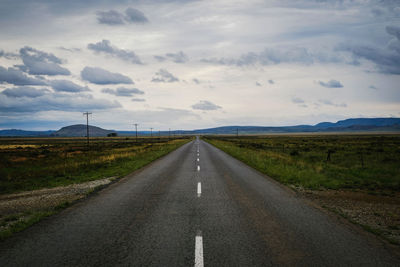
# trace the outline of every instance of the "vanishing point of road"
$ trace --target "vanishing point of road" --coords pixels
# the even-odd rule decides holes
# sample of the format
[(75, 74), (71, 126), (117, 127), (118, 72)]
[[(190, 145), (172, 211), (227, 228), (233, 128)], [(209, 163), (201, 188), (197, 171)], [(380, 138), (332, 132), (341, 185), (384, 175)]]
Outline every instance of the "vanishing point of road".
[(298, 196), (290, 190), (201, 140), (195, 140), (123, 179), (85, 200), (78, 203), (56, 215), (46, 219), (0, 244), (0, 266), (400, 266), (399, 250), (346, 222), (335, 215), (325, 212)]

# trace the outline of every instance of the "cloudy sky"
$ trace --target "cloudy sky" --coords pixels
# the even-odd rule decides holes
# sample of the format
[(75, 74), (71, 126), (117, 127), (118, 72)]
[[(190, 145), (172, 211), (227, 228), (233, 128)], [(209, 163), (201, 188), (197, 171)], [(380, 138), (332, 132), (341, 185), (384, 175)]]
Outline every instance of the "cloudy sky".
[(138, 1), (72, 0), (64, 1), (42, 0), (0, 0), (0, 129), (12, 128), (36, 130), (58, 129), (63, 126), (86, 122), (82, 112), (92, 112), (91, 124), (110, 129), (133, 130), (132, 123), (139, 123), (139, 129), (191, 129), (229, 125), (261, 125), (270, 126), (304, 124), (313, 124), (323, 121), (333, 121), (353, 117), (400, 117), (400, 0), (254, 0), (172, 1), (154, 0)]

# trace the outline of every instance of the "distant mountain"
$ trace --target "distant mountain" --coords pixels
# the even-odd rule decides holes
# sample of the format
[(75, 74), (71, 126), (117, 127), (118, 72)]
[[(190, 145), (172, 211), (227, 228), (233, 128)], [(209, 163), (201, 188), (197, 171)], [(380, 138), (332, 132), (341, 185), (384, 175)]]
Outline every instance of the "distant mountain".
[[(64, 127), (57, 131), (52, 133), (51, 135), (53, 136), (68, 137), (83, 137), (87, 135), (87, 126), (83, 124), (76, 124), (78, 125), (73, 125)], [(99, 127), (89, 125), (89, 136), (98, 137), (103, 137), (110, 133), (114, 133), (117, 131), (110, 130), (106, 130)]]
[[(313, 132), (355, 132), (359, 131), (370, 132), (377, 131), (390, 132), (400, 132), (400, 118), (353, 118), (339, 121), (335, 123), (329, 122), (322, 122), (315, 125), (307, 125), (285, 126), (274, 127), (266, 126), (225, 126), (213, 128), (190, 130), (161, 131), (160, 134), (164, 136), (171, 134), (235, 134), (239, 131), (239, 134), (257, 134), (280, 133)], [(57, 131), (27, 131), (11, 129), (12, 130), (0, 130), (0, 136), (49, 136), (72, 137), (81, 137), (86, 136), (86, 125), (81, 124), (64, 127)], [(135, 131), (119, 131), (107, 130), (94, 126), (89, 126), (89, 135), (97, 137), (106, 136), (110, 133), (116, 132), (121, 136), (130, 136), (135, 135)], [(138, 131), (138, 135), (150, 135), (150, 131)], [(153, 131), (153, 136), (158, 136), (159, 131)]]
[(26, 137), (30, 137), (47, 136), (51, 135), (54, 131), (48, 130), (50, 131), (27, 131), (15, 129), (9, 129), (5, 130), (0, 130), (0, 136), (17, 137), (25, 136)]

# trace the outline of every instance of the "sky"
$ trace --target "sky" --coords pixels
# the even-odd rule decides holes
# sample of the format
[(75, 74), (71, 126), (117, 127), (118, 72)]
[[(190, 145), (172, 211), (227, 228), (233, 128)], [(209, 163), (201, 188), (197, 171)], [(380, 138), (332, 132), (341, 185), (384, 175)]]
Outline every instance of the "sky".
[(173, 1), (153, 0), (140, 1), (118, 0), (68, 0), (0, 0), (0, 129), (53, 130), (72, 124), (87, 123), (83, 112), (92, 112), (89, 123), (106, 129), (133, 130), (136, 122), (139, 130), (197, 129), (230, 125), (280, 126), (306, 124), (362, 117), (400, 117), (400, 0), (224, 0), (202, 1), (178, 0)]

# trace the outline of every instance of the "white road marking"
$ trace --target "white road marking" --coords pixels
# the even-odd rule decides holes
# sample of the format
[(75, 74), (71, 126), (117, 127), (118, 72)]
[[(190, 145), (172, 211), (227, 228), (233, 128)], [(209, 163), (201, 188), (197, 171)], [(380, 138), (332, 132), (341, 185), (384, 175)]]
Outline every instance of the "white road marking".
[(197, 158), (197, 162), (199, 162), (199, 158)]
[(197, 171), (200, 171), (200, 166), (198, 164), (197, 169)]
[(201, 182), (198, 182), (197, 187), (197, 196), (200, 197), (201, 195)]
[(194, 266), (197, 267), (202, 267), (204, 266), (203, 253), (203, 244), (202, 235), (201, 231), (198, 231), (195, 240), (195, 262)]

